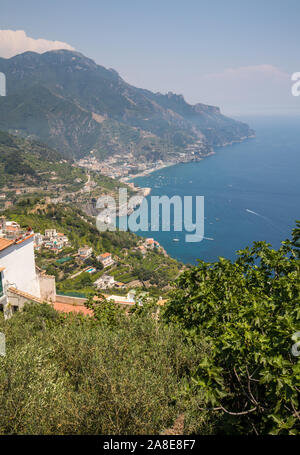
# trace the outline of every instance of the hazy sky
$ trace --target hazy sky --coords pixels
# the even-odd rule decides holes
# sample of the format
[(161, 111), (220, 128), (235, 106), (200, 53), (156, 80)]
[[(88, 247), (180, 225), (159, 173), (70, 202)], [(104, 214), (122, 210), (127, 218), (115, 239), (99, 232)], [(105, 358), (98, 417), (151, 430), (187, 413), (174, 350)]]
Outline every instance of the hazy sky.
[[(47, 1), (25, 0), (1, 1), (0, 12), (0, 56), (7, 57), (26, 50), (44, 51), (48, 49), (64, 47), (78, 50), (104, 66), (116, 69), (126, 81), (137, 86), (164, 93), (170, 91), (183, 94), (189, 103), (203, 102), (220, 106), (223, 112), (229, 114), (300, 113), (300, 97), (291, 96), (291, 74), (300, 71), (299, 48), (299, 36), (300, 0), (148, 0), (87, 0), (83, 1), (69, 0), (55, 0)], [(17, 33), (8, 32), (3, 30), (21, 31)]]

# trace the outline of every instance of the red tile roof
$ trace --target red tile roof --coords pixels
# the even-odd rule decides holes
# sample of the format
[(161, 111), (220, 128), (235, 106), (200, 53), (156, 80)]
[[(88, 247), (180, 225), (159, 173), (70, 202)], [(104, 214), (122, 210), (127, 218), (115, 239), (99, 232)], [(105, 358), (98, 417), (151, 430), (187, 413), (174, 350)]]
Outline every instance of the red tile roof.
[(93, 311), (89, 309), (82, 305), (75, 305), (57, 302), (53, 302), (53, 308), (57, 311), (67, 313), (72, 313), (88, 315), (92, 316), (93, 315)]
[(31, 238), (35, 235), (34, 234), (33, 232), (32, 234), (28, 235), (25, 237), (18, 239), (16, 239), (15, 243), (18, 244), (19, 244), (30, 238)]
[(10, 246), (14, 243), (14, 240), (10, 240), (5, 238), (1, 238), (0, 241), (0, 251), (2, 251)]

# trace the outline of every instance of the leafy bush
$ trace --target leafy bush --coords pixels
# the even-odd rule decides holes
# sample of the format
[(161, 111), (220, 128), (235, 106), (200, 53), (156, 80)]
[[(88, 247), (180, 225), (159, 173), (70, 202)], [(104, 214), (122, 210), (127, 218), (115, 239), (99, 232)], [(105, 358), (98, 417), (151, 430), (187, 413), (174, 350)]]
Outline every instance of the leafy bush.
[(0, 434), (148, 434), (159, 433), (172, 426), (178, 417), (184, 413), (186, 423), (185, 432), (195, 431), (209, 433), (210, 429), (205, 422), (205, 413), (195, 415), (195, 404), (189, 408), (185, 393), (191, 372), (202, 359), (204, 348), (185, 343), (179, 331), (171, 325), (166, 326), (145, 315), (120, 318), (118, 324), (112, 328), (110, 324), (90, 317), (67, 315), (60, 315), (47, 305), (28, 305), (22, 313), (17, 313), (8, 321), (0, 320), (0, 330), (7, 335), (7, 356), (0, 359)]
[(300, 432), (299, 398), (300, 394), (300, 367), (299, 358), (292, 356), (291, 349), (293, 344), (292, 337), (300, 328), (300, 223), (298, 222), (291, 241), (285, 241), (277, 252), (264, 242), (256, 242), (252, 248), (247, 248), (239, 252), (239, 258), (233, 263), (221, 257), (218, 262), (210, 264), (199, 261), (199, 265), (181, 275), (165, 311), (165, 319), (178, 325), (190, 339), (197, 340), (199, 335), (204, 336), (211, 349), (210, 353), (202, 360), (193, 378), (195, 386), (203, 394), (206, 404), (205, 409), (209, 409), (218, 423), (218, 431), (224, 433), (257, 433), (294, 434)]

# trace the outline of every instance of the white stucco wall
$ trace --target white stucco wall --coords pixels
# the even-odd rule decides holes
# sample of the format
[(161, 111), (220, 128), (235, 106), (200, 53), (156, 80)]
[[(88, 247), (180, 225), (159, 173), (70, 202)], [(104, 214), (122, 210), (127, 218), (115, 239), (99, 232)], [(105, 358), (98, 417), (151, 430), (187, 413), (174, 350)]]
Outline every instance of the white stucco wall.
[(41, 299), (43, 300), (55, 302), (56, 298), (56, 288), (55, 277), (53, 276), (49, 276), (44, 274), (40, 274), (39, 276), (39, 280)]
[(6, 268), (3, 272), (3, 286), (6, 288), (11, 286), (40, 298), (40, 289), (38, 277), (36, 273), (35, 266), (34, 249), (33, 245), (34, 241), (33, 237), (25, 240), (19, 244), (14, 244), (2, 251), (0, 251), (0, 266)]

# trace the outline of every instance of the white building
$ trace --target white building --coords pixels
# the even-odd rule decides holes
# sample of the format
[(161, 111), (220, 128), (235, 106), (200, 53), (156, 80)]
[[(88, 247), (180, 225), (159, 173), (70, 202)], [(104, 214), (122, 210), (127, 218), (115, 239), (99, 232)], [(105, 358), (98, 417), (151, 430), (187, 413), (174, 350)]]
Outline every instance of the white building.
[(141, 304), (140, 303), (136, 298), (136, 294), (135, 290), (130, 290), (127, 294), (127, 296), (112, 295), (106, 296), (107, 300), (111, 300), (115, 302), (116, 303), (123, 305), (130, 305), (128, 306), (134, 305), (137, 303)]
[(104, 253), (97, 256), (97, 260), (102, 263), (103, 267), (105, 268), (110, 266), (114, 264), (116, 262), (112, 259), (112, 255), (109, 253)]
[(21, 229), (19, 224), (13, 221), (5, 221), (2, 229), (3, 229), (5, 235), (4, 235), (6, 238), (13, 239), (17, 237), (21, 234)]
[(57, 233), (57, 238), (65, 247), (69, 242), (69, 240), (67, 236), (63, 233)]
[(10, 315), (13, 309), (21, 309), (26, 301), (34, 301), (38, 302), (47, 301), (54, 301), (56, 296), (55, 285), (55, 277), (47, 276), (43, 271), (38, 272), (35, 265), (34, 250), (34, 232), (29, 232), (14, 240), (3, 238), (0, 239), (0, 309), (4, 310), (6, 318)]
[(44, 240), (44, 236), (43, 235), (39, 233), (35, 233), (34, 236), (34, 244), (35, 248), (37, 248), (41, 246), (42, 246)]
[(92, 254), (93, 250), (91, 247), (85, 246), (78, 249), (78, 255), (80, 259), (85, 260), (89, 258)]
[(40, 294), (39, 280), (36, 274), (33, 244), (33, 233), (25, 238), (15, 241), (7, 239), (0, 239), (0, 263), (2, 270), (2, 282), (4, 287), (9, 287), (11, 286), (33, 295), (39, 298)]
[(113, 287), (115, 283), (114, 277), (109, 275), (104, 274), (94, 282), (94, 284), (97, 288), (98, 289), (107, 289)]
[(53, 239), (52, 238), (57, 236), (57, 232), (56, 229), (46, 229), (45, 232), (45, 237), (49, 239)]
[(43, 236), (39, 233), (35, 234), (35, 248), (38, 249), (42, 246), (49, 249), (55, 250), (59, 250), (63, 248), (69, 244), (69, 242), (68, 238), (65, 234), (57, 232), (56, 231), (55, 229), (49, 229), (45, 230), (45, 236)]

